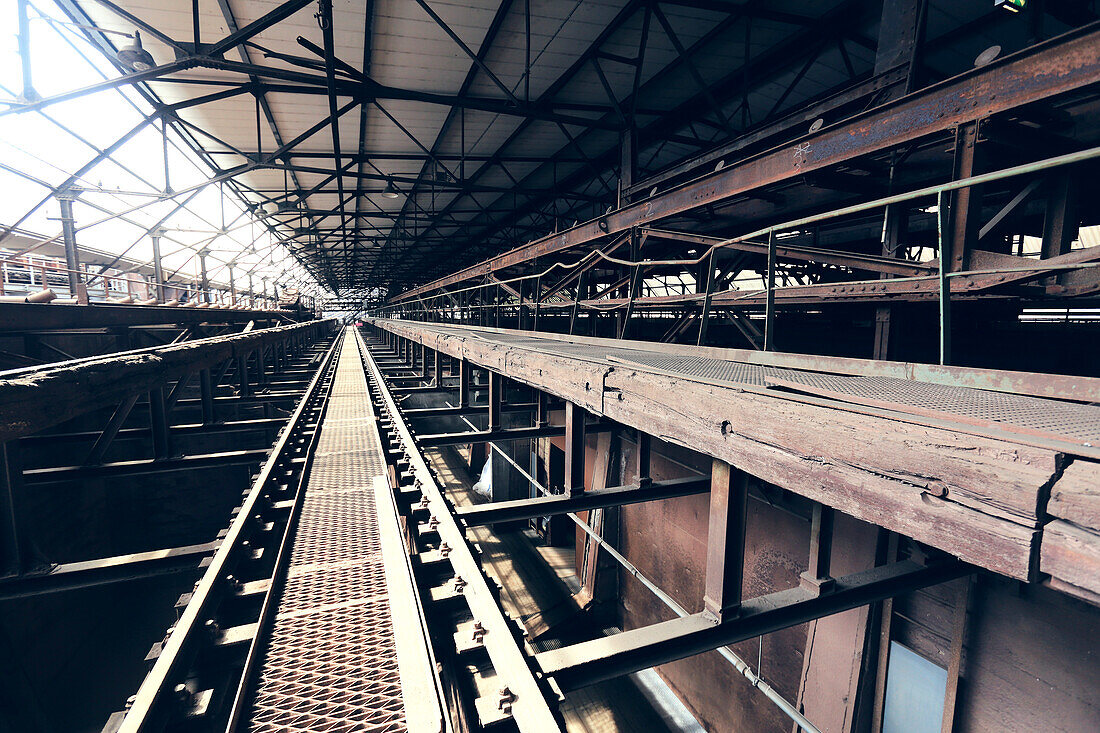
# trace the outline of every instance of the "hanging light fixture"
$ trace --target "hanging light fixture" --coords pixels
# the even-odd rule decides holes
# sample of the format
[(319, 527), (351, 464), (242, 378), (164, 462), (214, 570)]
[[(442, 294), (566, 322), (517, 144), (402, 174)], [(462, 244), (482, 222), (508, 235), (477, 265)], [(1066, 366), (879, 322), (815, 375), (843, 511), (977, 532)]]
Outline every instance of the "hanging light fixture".
[(388, 180), (385, 187), (381, 194), (383, 198), (391, 199), (395, 199), (399, 197), (399, 193), (393, 184), (392, 180)]
[(132, 70), (137, 72), (150, 70), (156, 67), (156, 63), (151, 55), (143, 48), (139, 32), (136, 29), (133, 34), (133, 43), (118, 50), (116, 56), (120, 63)]

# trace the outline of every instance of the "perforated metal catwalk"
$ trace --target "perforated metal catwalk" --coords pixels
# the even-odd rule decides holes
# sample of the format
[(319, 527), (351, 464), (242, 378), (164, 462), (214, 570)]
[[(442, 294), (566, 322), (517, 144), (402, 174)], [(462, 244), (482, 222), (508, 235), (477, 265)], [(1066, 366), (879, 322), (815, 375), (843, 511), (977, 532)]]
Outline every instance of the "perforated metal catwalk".
[[(966, 425), (995, 428), (1015, 434), (1062, 441), (1084, 450), (1100, 446), (1100, 406), (1096, 405), (1098, 379), (1074, 378), (1081, 391), (1075, 400), (1051, 399), (1001, 391), (931, 383), (915, 379), (859, 373), (858, 360), (849, 360), (842, 374), (824, 360), (818, 368), (791, 368), (726, 358), (713, 353), (720, 350), (660, 344), (646, 345), (603, 338), (544, 336), (522, 332), (417, 322), (415, 328), (574, 358), (652, 371), (722, 385), (775, 389), (827, 398), (844, 403), (882, 408), (913, 416), (933, 418)], [(861, 362), (870, 369), (872, 362)]]
[(393, 607), (389, 598), (383, 551), (384, 532), (376, 503), (376, 485), (387, 476), (356, 337), (347, 337), (343, 345), (302, 503), (287, 572), (255, 690), (248, 728), (252, 731), (404, 731), (408, 729), (394, 632)]

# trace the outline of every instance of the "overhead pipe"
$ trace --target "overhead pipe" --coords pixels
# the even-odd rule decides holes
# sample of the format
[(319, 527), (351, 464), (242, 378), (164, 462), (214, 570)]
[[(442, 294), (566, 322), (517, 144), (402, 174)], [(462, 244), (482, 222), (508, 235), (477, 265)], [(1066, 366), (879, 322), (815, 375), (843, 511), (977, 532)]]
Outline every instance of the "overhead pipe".
[(24, 296), (0, 296), (0, 302), (15, 303), (49, 303), (57, 299), (56, 295), (51, 289), (47, 288)]

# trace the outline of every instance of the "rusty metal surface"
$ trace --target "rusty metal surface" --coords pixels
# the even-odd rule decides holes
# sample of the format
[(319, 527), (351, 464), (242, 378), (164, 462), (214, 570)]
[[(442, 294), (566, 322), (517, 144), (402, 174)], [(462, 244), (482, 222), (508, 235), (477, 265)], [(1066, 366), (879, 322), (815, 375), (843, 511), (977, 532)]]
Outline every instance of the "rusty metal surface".
[(345, 339), (294, 537), (285, 587), (281, 593), (250, 716), (249, 730), (256, 732), (343, 731), (404, 731), (407, 727), (374, 496), (374, 477), (385, 474), (384, 462), (373, 424), (373, 414), (355, 339)]

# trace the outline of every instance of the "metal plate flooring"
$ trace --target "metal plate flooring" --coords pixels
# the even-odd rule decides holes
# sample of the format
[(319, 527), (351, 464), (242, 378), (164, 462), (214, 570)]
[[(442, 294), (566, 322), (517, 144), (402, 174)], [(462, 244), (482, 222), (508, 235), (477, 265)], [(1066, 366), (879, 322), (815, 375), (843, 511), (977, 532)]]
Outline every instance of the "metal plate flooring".
[(250, 715), (249, 730), (259, 733), (406, 731), (406, 720), (374, 496), (374, 478), (385, 475), (385, 465), (374, 425), (374, 417), (356, 338), (344, 339), (304, 496), (290, 558), (286, 582), (278, 604)]

